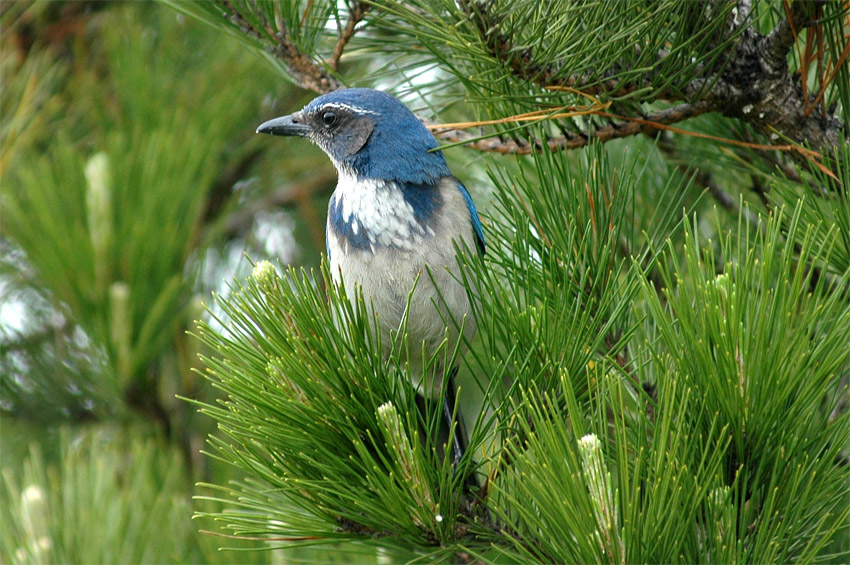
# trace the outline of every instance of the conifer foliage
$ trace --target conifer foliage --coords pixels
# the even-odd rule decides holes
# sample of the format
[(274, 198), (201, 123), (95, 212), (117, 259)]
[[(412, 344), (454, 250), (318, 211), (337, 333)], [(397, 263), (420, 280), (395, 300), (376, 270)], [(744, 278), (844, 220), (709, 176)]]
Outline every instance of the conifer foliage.
[[(20, 58), (3, 57), (1, 282), (26, 297), (45, 331), (0, 332), (0, 383), (4, 452), (8, 453), (8, 422), (62, 418), (79, 426), (58, 436), (58, 457), (47, 448), (20, 449), (27, 463), (12, 471), (5, 453), (0, 491), (0, 561), (233, 561), (218, 548), (283, 549), (310, 560), (633, 563), (844, 562), (850, 558), (850, 13), (847, 2), (808, 0), (659, 1), (421, 0), (162, 0), (162, 6), (58, 8), (58, 4), (4, 3), (0, 19)], [(336, 177), (324, 157), (305, 145), (252, 136), (259, 121), (298, 109), (314, 95), (356, 85), (387, 90), (407, 104), (438, 138), (453, 171), (470, 190), (483, 217), (487, 256), (457, 248), (460, 277), (474, 304), (476, 339), (424, 359), (425, 375), (456, 365), (469, 448), (456, 467), (443, 454), (439, 397), (423, 401), (407, 377), (405, 319), (386, 352), (369, 301), (332, 282), (321, 254), (325, 203)], [(95, 22), (47, 28), (56, 34), (98, 26), (97, 41), (44, 46), (27, 32), (37, 22)], [(267, 224), (291, 222), (307, 259), (269, 253)], [(109, 521), (105, 531), (90, 528), (78, 500)], [(220, 275), (229, 255), (247, 270)], [(272, 552), (251, 551), (238, 556), (264, 563)], [(150, 509), (152, 520), (138, 522), (139, 508)], [(92, 17), (103, 8), (117, 17)]]

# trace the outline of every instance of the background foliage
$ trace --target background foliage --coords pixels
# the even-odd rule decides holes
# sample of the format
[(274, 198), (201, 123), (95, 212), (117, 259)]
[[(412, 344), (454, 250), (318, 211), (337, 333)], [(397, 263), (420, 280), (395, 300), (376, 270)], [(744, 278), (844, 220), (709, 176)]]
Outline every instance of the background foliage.
[[(0, 490), (2, 562), (331, 561), (779, 562), (845, 561), (850, 551), (850, 397), (850, 149), (846, 127), (850, 111), (850, 17), (844, 2), (746, 1), (731, 2), (271, 1), (230, 1), (153, 4), (15, 2), (2, 4), (0, 367), (3, 484)], [(421, 414), (402, 366), (374, 340), (370, 309), (327, 282), (322, 265), (324, 209), (336, 178), (325, 158), (308, 144), (253, 136), (256, 123), (300, 108), (311, 96), (343, 86), (372, 86), (399, 95), (442, 138), (452, 170), (471, 190), (484, 219), (489, 251), (483, 260), (461, 256), (463, 278), (475, 300), (478, 335), (467, 352), (438, 351), (462, 359), (460, 396), (470, 434), (470, 449), (456, 473), (438, 454), (438, 402)], [(465, 473), (475, 473), (482, 488), (474, 496), (463, 491)], [(286, 549), (230, 553), (217, 548)], [(436, 125), (477, 120), (457, 129)], [(401, 332), (393, 349), (408, 347)]]

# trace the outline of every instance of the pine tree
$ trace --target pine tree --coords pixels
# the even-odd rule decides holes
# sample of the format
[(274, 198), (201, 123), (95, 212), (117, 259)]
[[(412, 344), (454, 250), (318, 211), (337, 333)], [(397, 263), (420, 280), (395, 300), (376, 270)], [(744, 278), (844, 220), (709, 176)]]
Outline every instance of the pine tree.
[[(63, 333), (46, 355), (27, 357), (45, 363), (35, 401), (11, 378), (0, 379), (4, 396), (33, 413), (58, 390), (81, 384), (87, 396), (105, 399), (84, 417), (110, 419), (119, 405), (158, 421), (179, 443), (203, 427), (187, 413), (196, 408), (219, 427), (209, 440), (211, 461), (232, 467), (230, 476), (216, 467), (197, 492), (196, 515), (205, 526), (236, 539), (207, 538), (214, 545), (259, 548), (336, 545), (351, 559), (508, 562), (727, 562), (846, 561), (850, 555), (850, 192), (850, 9), (845, 2), (788, 0), (618, 1), (441, 0), (165, 0), (165, 4), (241, 41), (244, 49), (220, 52), (212, 33), (207, 60), (154, 57), (159, 65), (201, 70), (165, 109), (145, 74), (149, 44), (121, 48), (122, 33), (111, 33), (113, 90), (87, 99), (91, 115), (111, 123), (115, 133), (88, 135), (89, 146), (72, 136), (97, 129), (94, 123), (57, 118), (64, 68), (30, 56), (25, 63), (35, 69), (5, 87), (3, 116), (38, 116), (38, 121), (4, 119), (0, 172), (4, 174), (2, 233), (26, 254), (46, 302), (57, 301), (69, 327), (80, 326), (92, 347)], [(201, 312), (194, 295), (203, 254), (220, 238), (279, 200), (278, 194), (239, 207), (219, 189), (243, 177), (263, 150), (235, 132), (252, 131), (263, 89), (280, 95), (267, 117), (298, 109), (311, 95), (351, 86), (377, 87), (399, 96), (440, 138), (453, 170), (470, 189), (482, 213), (489, 247), (484, 259), (457, 250), (464, 283), (475, 300), (478, 335), (465, 352), (443, 348), (427, 364), (451, 368), (441, 357), (456, 357), (470, 448), (457, 470), (438, 454), (439, 401), (423, 416), (400, 363), (380, 350), (369, 305), (331, 284), (325, 265), (311, 270), (255, 259), (251, 275), (238, 276)], [(133, 437), (127, 440), (139, 497), (121, 498), (119, 514), (148, 503), (164, 523), (178, 519), (156, 488), (177, 490), (182, 479), (166, 472), (180, 459), (173, 449)], [(23, 557), (84, 558), (56, 542), (46, 554), (41, 494), (6, 478), (1, 538), (26, 538)], [(90, 473), (46, 474), (38, 452), (31, 455), (26, 478), (85, 500), (87, 476), (119, 500), (121, 481), (103, 470), (114, 455), (65, 456), (63, 467), (90, 465)], [(315, 154), (293, 147), (287, 159), (260, 174), (265, 181), (299, 169), (313, 186), (332, 184), (333, 174)], [(250, 51), (267, 60), (281, 81), (257, 86), (257, 69), (220, 81)], [(128, 540), (113, 553), (129, 560), (172, 557)], [(200, 396), (189, 357), (203, 345), (201, 373), (221, 397)], [(70, 531), (82, 521), (55, 502), (52, 508)], [(116, 193), (135, 203), (132, 214), (117, 213)], [(465, 493), (464, 476), (476, 474), (481, 490)], [(322, 218), (309, 222), (312, 240), (322, 239)], [(180, 47), (179, 31), (171, 29), (162, 45)], [(53, 141), (43, 134), (47, 125), (67, 134)], [(187, 339), (188, 317), (201, 319)], [(392, 349), (408, 347), (403, 330)]]

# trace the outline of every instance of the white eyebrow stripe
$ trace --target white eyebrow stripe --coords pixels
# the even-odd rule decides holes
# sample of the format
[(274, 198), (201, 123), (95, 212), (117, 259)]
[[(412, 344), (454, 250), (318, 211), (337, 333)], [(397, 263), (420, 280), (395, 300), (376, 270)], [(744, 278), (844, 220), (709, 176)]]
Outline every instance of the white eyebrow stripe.
[(326, 104), (322, 106), (321, 110), (330, 109), (343, 109), (358, 113), (378, 115), (378, 112), (368, 110), (358, 107), (342, 103), (336, 102), (332, 102)]

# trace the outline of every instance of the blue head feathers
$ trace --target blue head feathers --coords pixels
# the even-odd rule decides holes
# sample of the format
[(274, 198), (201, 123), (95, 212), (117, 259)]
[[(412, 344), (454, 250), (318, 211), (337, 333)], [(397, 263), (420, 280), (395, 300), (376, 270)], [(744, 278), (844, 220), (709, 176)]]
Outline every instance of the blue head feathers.
[(327, 153), (341, 173), (364, 179), (375, 179), (420, 185), (436, 185), (441, 178), (452, 175), (441, 151), (432, 151), (439, 147), (436, 139), (408, 108), (391, 95), (372, 89), (355, 88), (335, 91), (316, 98), (299, 112), (266, 122), (258, 128), (258, 132), (307, 137)]

